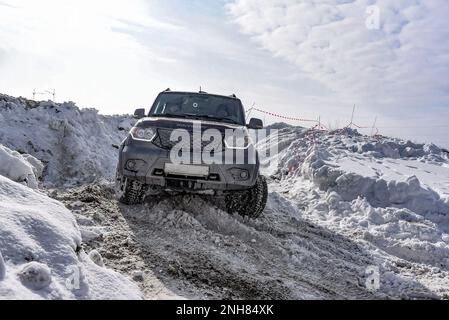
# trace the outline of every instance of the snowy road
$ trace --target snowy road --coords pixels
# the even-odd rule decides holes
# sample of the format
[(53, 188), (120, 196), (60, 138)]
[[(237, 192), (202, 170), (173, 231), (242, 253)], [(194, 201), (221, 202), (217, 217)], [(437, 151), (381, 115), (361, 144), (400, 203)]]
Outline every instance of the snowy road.
[(436, 297), (427, 288), (411, 280), (402, 282), (401, 290), (391, 291), (389, 287), (372, 294), (365, 288), (365, 269), (377, 263), (371, 253), (361, 245), (351, 239), (304, 220), (300, 209), (276, 191), (270, 194), (269, 205), (262, 218), (256, 221), (246, 221), (236, 216), (231, 216), (196, 196), (179, 196), (143, 206), (126, 207), (115, 201), (111, 190), (108, 186), (91, 185), (52, 195), (72, 209), (83, 233), (86, 249), (97, 248), (103, 257), (107, 266), (137, 279), (146, 299), (173, 298), (260, 299), (345, 299), (401, 298)]

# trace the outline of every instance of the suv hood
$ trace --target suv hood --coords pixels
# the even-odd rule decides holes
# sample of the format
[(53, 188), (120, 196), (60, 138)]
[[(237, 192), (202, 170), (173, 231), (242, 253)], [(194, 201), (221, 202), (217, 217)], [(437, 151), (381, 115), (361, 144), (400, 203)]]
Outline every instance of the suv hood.
[(203, 131), (207, 129), (217, 129), (222, 132), (227, 129), (245, 129), (247, 126), (236, 124), (219, 122), (213, 121), (203, 120), (189, 119), (175, 118), (153, 117), (147, 117), (140, 120), (136, 123), (136, 126), (143, 128), (151, 127), (155, 128), (174, 129), (185, 129), (190, 131), (193, 129), (193, 125), (201, 125), (201, 130)]

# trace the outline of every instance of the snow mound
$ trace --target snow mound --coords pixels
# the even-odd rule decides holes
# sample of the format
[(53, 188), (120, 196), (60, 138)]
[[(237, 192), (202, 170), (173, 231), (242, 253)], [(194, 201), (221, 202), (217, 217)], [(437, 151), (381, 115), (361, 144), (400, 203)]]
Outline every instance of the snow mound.
[(0, 176), (0, 246), (1, 250), (0, 259), (0, 297), (10, 299), (140, 299), (140, 292), (134, 283), (113, 271), (100, 267), (93, 263), (81, 249), (81, 235), (73, 215), (61, 203), (27, 187)]
[(27, 154), (22, 155), (16, 151), (13, 151), (1, 145), (0, 146), (0, 175), (7, 177), (16, 182), (22, 183), (26, 185), (31, 188), (36, 189), (38, 186), (38, 179), (41, 177), (44, 166), (41, 162), (32, 156)]
[(297, 133), (297, 137), (281, 155), (279, 171), (281, 189), (305, 208), (305, 215), (311, 220), (329, 228), (370, 243), (387, 255), (412, 262), (439, 268), (444, 271), (449, 271), (449, 161), (448, 154), (433, 144), (421, 144), (383, 137), (369, 137), (358, 134), (355, 130), (348, 129), (344, 132), (313, 132), (315, 138), (311, 139), (308, 131)]
[[(397, 171), (403, 169), (400, 164), (391, 169), (393, 162), (389, 162), (383, 173), (380, 168), (373, 174), (368, 173), (366, 167), (371, 165), (372, 159), (368, 158), (359, 158), (349, 154), (341, 155), (331, 154), (329, 150), (315, 146), (306, 151), (304, 155), (304, 160), (300, 167), (300, 172), (303, 176), (312, 181), (323, 191), (331, 190), (335, 191), (346, 201), (351, 201), (359, 197), (364, 197), (374, 206), (386, 207), (390, 206), (406, 208), (423, 215), (430, 214), (449, 214), (449, 205), (446, 192), (437, 193), (438, 188), (432, 184), (438, 185), (438, 181), (424, 180), (427, 184), (422, 184), (417, 176), (421, 175), (419, 167), (423, 165), (410, 160), (404, 167), (409, 168), (414, 167), (409, 176), (406, 171), (402, 174)], [(431, 169), (435, 172), (446, 171), (445, 175), (439, 178), (444, 180), (449, 178), (449, 168), (436, 165), (425, 165), (423, 175), (432, 175)], [(389, 176), (389, 169), (402, 177), (398, 178)], [(385, 166), (385, 162), (380, 161), (375, 164)], [(437, 178), (438, 174), (432, 174)]]
[(29, 154), (43, 162), (45, 166), (43, 181), (48, 186), (72, 185), (86, 183), (101, 179), (112, 179), (114, 174), (118, 155), (118, 147), (135, 121), (129, 116), (107, 116), (99, 115), (96, 109), (80, 109), (72, 102), (60, 103), (46, 102), (37, 102), (20, 98), (15, 98), (0, 94), (0, 143), (13, 150)]

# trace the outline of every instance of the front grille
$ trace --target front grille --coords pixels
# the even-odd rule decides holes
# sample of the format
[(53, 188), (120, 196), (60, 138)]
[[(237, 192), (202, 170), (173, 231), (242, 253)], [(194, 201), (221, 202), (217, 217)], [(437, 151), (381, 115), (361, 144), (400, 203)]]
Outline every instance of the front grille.
[[(194, 147), (198, 149), (201, 148), (201, 152), (203, 152), (205, 147), (209, 145), (208, 150), (211, 150), (212, 145), (210, 147), (211, 141), (202, 141), (201, 137), (195, 136), (195, 141), (193, 135), (190, 131), (189, 134), (189, 141), (184, 141), (180, 139), (179, 141), (171, 141), (171, 135), (173, 130), (165, 129), (157, 129), (157, 135), (153, 141), (154, 144), (159, 147), (170, 151), (173, 147), (179, 143), (180, 145), (193, 151)], [(223, 140), (219, 141), (213, 141), (212, 144), (215, 146), (214, 151), (220, 150), (224, 151), (225, 146)]]

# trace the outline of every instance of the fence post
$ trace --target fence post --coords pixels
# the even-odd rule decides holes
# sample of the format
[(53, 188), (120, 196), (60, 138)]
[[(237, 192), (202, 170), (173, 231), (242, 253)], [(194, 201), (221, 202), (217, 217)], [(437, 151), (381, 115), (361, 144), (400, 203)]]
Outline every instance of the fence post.
[(348, 127), (351, 128), (353, 123), (354, 116), (356, 105), (354, 104), (352, 112), (351, 119), (350, 123)]
[(377, 115), (374, 120), (374, 121), (371, 132), (371, 136), (375, 135), (374, 134), (374, 130), (376, 126), (377, 120)]

